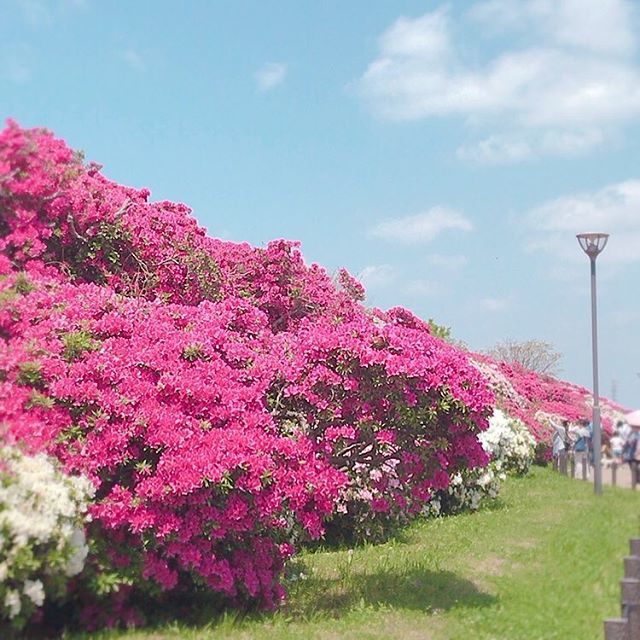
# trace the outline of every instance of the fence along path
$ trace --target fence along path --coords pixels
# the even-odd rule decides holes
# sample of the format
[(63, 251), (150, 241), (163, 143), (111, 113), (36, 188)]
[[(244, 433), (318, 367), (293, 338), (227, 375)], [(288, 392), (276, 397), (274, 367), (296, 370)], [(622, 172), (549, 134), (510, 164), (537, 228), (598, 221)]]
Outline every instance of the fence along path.
[[(621, 617), (606, 619), (604, 623), (604, 640), (640, 640), (640, 538), (634, 538), (629, 541), (630, 555), (623, 558), (624, 568), (624, 578), (620, 581), (621, 591)], [(627, 463), (620, 464), (613, 461), (603, 466), (602, 482), (615, 486), (627, 487), (636, 490), (638, 482), (638, 464), (634, 462), (631, 468)], [(586, 458), (582, 457), (580, 465), (576, 465), (574, 457), (562, 451), (553, 461), (553, 468), (559, 472), (571, 477), (584, 480), (591, 480), (593, 470), (589, 468)]]
[(621, 617), (608, 619), (604, 621), (605, 640), (640, 640), (640, 539), (636, 538), (630, 540), (630, 555), (624, 558), (624, 578), (620, 581), (621, 589)]
[[(626, 463), (618, 463), (610, 460), (607, 464), (603, 464), (602, 471), (602, 481), (606, 484), (628, 488), (636, 490), (638, 483), (638, 464), (633, 462), (633, 468)], [(584, 456), (577, 465), (573, 455), (561, 452), (553, 461), (553, 468), (558, 472), (576, 479), (589, 480), (593, 479), (593, 470)]]

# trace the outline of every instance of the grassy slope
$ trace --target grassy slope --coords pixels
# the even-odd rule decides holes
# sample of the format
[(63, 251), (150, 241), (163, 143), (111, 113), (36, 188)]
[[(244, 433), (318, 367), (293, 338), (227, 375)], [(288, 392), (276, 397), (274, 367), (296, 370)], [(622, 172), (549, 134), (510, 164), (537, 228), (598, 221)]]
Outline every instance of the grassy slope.
[(166, 638), (295, 639), (373, 639), (491, 640), (602, 639), (602, 619), (618, 615), (619, 585), (628, 538), (640, 534), (640, 494), (606, 486), (603, 498), (594, 497), (591, 484), (573, 481), (545, 469), (534, 469), (530, 477), (508, 480), (498, 503), (477, 513), (419, 523), (388, 544), (345, 551), (315, 552), (301, 558), (309, 578), (291, 584), (289, 604), (279, 613), (240, 621), (227, 616), (208, 623), (166, 624), (148, 630), (97, 634), (90, 637), (129, 640), (162, 640)]

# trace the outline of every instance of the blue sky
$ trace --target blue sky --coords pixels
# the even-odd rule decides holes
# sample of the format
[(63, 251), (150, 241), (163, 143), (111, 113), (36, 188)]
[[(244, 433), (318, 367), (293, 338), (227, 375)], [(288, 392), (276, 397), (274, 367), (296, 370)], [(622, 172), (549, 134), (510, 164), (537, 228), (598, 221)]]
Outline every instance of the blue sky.
[(447, 325), (474, 350), (485, 349), (503, 338), (548, 340), (563, 354), (562, 377), (591, 386), (588, 261), (574, 240), (576, 231), (610, 231), (610, 243), (599, 259), (601, 391), (632, 407), (640, 406), (640, 4), (623, 0), (488, 0), (476, 2), (380, 1), (191, 2), (62, 0), (0, 0), (0, 117), (13, 117), (25, 126), (45, 125), (104, 166), (104, 174), (120, 182), (151, 189), (154, 198), (186, 202), (212, 235), (260, 245), (279, 237), (300, 240), (307, 262), (318, 262), (332, 271), (343, 265), (366, 282), (369, 304), (384, 307), (402, 305)]

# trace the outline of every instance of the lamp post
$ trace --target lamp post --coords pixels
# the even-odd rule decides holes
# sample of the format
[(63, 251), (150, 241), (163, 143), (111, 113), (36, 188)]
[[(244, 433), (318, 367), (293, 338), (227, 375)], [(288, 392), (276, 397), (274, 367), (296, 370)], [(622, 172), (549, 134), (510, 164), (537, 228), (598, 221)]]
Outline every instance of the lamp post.
[(593, 414), (592, 418), (593, 432), (594, 474), (594, 490), (597, 495), (602, 495), (601, 441), (601, 423), (599, 397), (598, 366), (597, 337), (597, 313), (596, 290), (596, 259), (605, 247), (610, 234), (602, 233), (583, 233), (577, 235), (578, 242), (590, 260), (591, 284), (591, 303), (592, 337), (593, 381)]

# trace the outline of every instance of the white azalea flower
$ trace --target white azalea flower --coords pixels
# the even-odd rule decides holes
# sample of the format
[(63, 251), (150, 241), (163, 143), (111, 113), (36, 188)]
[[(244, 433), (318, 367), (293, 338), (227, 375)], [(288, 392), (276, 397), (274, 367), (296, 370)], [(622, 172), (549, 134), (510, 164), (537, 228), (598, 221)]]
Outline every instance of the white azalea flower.
[(23, 593), (28, 597), (29, 597), (34, 604), (39, 607), (44, 603), (45, 595), (43, 584), (40, 580), (26, 580), (24, 584)]
[(8, 610), (9, 618), (13, 618), (20, 614), (21, 608), (21, 601), (19, 593), (17, 591), (9, 589), (6, 593), (4, 603), (5, 608)]
[[(15, 447), (0, 446), (0, 462), (4, 471), (0, 482), (0, 582), (6, 588), (4, 602), (0, 602), (0, 618), (14, 618), (22, 612), (27, 618), (35, 607), (43, 606), (47, 594), (44, 584), (37, 576), (42, 574), (67, 576), (76, 575), (82, 571), (88, 552), (83, 529), (89, 502), (94, 494), (94, 488), (88, 479), (81, 477), (69, 477), (60, 470), (56, 461), (43, 454), (25, 455)], [(25, 548), (30, 548), (33, 554), (28, 564), (24, 565)], [(25, 583), (19, 582), (12, 576), (21, 576)]]

